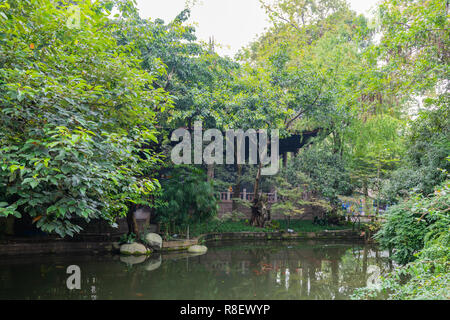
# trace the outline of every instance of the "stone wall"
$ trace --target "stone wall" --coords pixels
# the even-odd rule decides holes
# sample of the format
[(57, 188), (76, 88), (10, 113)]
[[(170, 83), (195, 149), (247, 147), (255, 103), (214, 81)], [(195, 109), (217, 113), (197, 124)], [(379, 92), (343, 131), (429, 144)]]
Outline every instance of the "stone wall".
[[(117, 228), (111, 227), (107, 221), (101, 220), (92, 220), (88, 223), (83, 219), (73, 219), (73, 223), (79, 225), (84, 229), (79, 233), (74, 236), (75, 239), (98, 238), (100, 237), (104, 239), (116, 239), (120, 236), (128, 232), (128, 227), (126, 218), (117, 219)], [(53, 239), (53, 236), (47, 235), (35, 227), (35, 225), (31, 223), (26, 223), (18, 219), (14, 219), (15, 221), (9, 221), (5, 218), (0, 218), (0, 236), (5, 235), (18, 237), (41, 238), (48, 236)], [(150, 218), (140, 212), (136, 217), (137, 224), (140, 232), (143, 232), (146, 228), (151, 232), (156, 232), (156, 225), (150, 225)]]
[(7, 255), (19, 255), (46, 254), (51, 254), (86, 253), (94, 254), (108, 252), (112, 252), (114, 249), (112, 241), (97, 242), (88, 242), (64, 241), (56, 239), (52, 239), (52, 241), (39, 242), (35, 241), (27, 243), (16, 243), (0, 244), (0, 256)]
[[(232, 241), (249, 240), (253, 241), (258, 240), (315, 240), (340, 241), (344, 240), (357, 241), (365, 241), (364, 237), (360, 232), (349, 230), (326, 230), (318, 232), (300, 232), (296, 233), (274, 232), (244, 232), (214, 233), (208, 234), (189, 240), (164, 241), (162, 251), (168, 251), (185, 250), (192, 245), (205, 242), (210, 242), (232, 240)], [(110, 240), (108, 241), (69, 241), (62, 239), (49, 239), (40, 241), (32, 240), (18, 242), (0, 243), (0, 256), (19, 255), (40, 254), (95, 253), (117, 252), (117, 244)]]
[(238, 232), (216, 233), (212, 233), (200, 236), (197, 240), (206, 242), (213, 241), (226, 241), (230, 240), (234, 241), (241, 240), (306, 240), (310, 239), (319, 240), (350, 240), (365, 241), (364, 236), (360, 232), (351, 230), (322, 230), (324, 231), (312, 232), (296, 232), (292, 233), (280, 232)]

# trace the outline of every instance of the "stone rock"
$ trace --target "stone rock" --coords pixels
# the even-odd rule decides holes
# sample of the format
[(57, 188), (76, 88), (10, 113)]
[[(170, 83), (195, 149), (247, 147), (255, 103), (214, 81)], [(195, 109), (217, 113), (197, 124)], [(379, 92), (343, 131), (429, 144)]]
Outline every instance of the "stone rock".
[(143, 262), (147, 259), (147, 257), (143, 255), (139, 256), (120, 256), (120, 261), (125, 263), (128, 265), (132, 265), (139, 264)]
[(163, 240), (162, 240), (161, 236), (155, 233), (147, 233), (145, 237), (145, 241), (148, 245), (149, 246), (155, 249), (160, 250), (162, 247)]
[(188, 252), (193, 253), (206, 253), (207, 251), (207, 247), (202, 245), (193, 245), (188, 248)]
[(147, 249), (144, 245), (135, 242), (130, 244), (125, 244), (121, 245), (120, 249), (120, 253), (122, 254), (129, 255), (144, 255), (152, 253), (151, 252), (151, 250)]
[(157, 269), (161, 266), (162, 260), (161, 256), (159, 256), (159, 258), (154, 259), (150, 259), (147, 264), (146, 262), (145, 269), (147, 271), (152, 271)]

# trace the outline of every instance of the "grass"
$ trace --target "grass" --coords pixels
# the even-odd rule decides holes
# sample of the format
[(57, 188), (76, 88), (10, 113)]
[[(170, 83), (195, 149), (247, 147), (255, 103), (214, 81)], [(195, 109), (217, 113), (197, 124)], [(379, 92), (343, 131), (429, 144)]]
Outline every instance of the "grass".
[[(194, 237), (198, 236), (202, 234), (211, 233), (240, 232), (275, 232), (285, 230), (287, 230), (287, 222), (283, 220), (275, 220), (274, 224), (278, 227), (270, 227), (260, 228), (249, 225), (244, 221), (221, 221), (215, 220), (217, 221), (211, 221), (204, 223), (195, 225), (190, 227), (190, 235)], [(313, 232), (327, 230), (338, 230), (352, 228), (348, 225), (338, 226), (334, 225), (322, 226), (315, 224), (311, 221), (305, 220), (306, 221), (298, 220), (291, 220), (290, 225), (290, 229), (294, 230), (294, 232)]]

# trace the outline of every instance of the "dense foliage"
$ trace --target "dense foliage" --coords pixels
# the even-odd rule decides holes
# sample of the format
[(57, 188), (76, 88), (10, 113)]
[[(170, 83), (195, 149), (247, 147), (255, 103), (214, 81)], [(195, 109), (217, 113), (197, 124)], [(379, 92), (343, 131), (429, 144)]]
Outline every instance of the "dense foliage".
[[(297, 180), (297, 183), (309, 181), (309, 189), (316, 192), (320, 197), (324, 198), (333, 205), (338, 204), (338, 195), (350, 195), (354, 188), (351, 182), (350, 173), (341, 157), (337, 154), (333, 153), (329, 150), (318, 148), (308, 148), (302, 152), (295, 158), (291, 161), (286, 169), (288, 177), (292, 180)], [(300, 172), (309, 179), (299, 177), (294, 172)]]
[(443, 231), (450, 226), (447, 225), (449, 216), (447, 213), (449, 208), (450, 198), (448, 191), (449, 186), (447, 181), (444, 185), (428, 197), (420, 194), (414, 194), (408, 199), (390, 208), (386, 216), (386, 221), (376, 236), (382, 247), (393, 250), (393, 259), (400, 263), (404, 264), (413, 260), (416, 253), (423, 248), (425, 242), (432, 242), (436, 235)]
[(156, 211), (158, 221), (162, 225), (164, 232), (169, 233), (170, 231), (175, 232), (184, 231), (187, 226), (204, 221), (216, 215), (218, 207), (216, 194), (215, 194), (212, 182), (206, 181), (206, 176), (203, 171), (195, 168), (183, 167), (176, 167), (169, 172), (167, 178), (161, 180), (162, 188), (161, 204)]
[[(271, 22), (271, 27), (233, 59), (217, 55), (213, 41), (207, 44), (197, 40), (194, 27), (188, 23), (190, 9), (181, 11), (173, 21), (141, 19), (134, 0), (69, 1), (33, 0), (0, 0), (0, 217), (27, 219), (44, 232), (71, 236), (80, 231), (79, 220), (103, 219), (112, 225), (140, 205), (150, 207), (163, 233), (184, 233), (189, 226), (193, 232), (257, 230), (257, 224), (268, 232), (288, 227), (301, 230), (297, 222), (267, 223), (258, 217), (258, 207), (270, 210), (267, 199), (259, 196), (259, 191), (279, 193), (279, 201), (271, 208), (289, 217), (301, 214), (305, 205), (314, 205), (327, 214), (337, 213), (342, 197), (364, 203), (364, 212), (380, 214), (382, 205), (390, 205), (376, 238), (384, 248), (392, 251), (392, 258), (402, 266), (382, 281), (383, 290), (393, 299), (430, 298), (448, 298), (449, 198), (448, 174), (450, 170), (449, 75), (449, 1), (382, 0), (371, 18), (356, 14), (344, 0), (260, 0)], [(180, 127), (192, 128), (194, 121), (201, 120), (205, 129), (279, 129), (281, 137), (299, 136), (303, 147), (283, 156), (282, 169), (276, 177), (261, 177), (261, 167), (247, 164), (174, 166), (170, 159), (170, 132)], [(245, 187), (254, 197), (251, 222), (218, 220), (218, 191), (225, 192), (231, 185), (234, 199)], [(357, 291), (355, 297), (376, 297), (378, 293), (368, 288)], [(131, 232), (125, 240), (134, 241)], [(315, 133), (304, 140), (304, 133)], [(232, 217), (237, 212), (234, 200)]]
[(387, 221), (383, 225), (377, 236), (382, 246), (394, 251), (393, 258), (404, 265), (393, 272), (383, 277), (379, 289), (369, 288), (358, 289), (353, 298), (377, 298), (379, 294), (383, 292), (388, 293), (391, 299), (448, 299), (450, 295), (450, 265), (449, 261), (450, 251), (450, 183), (448, 179), (428, 197), (416, 195), (394, 207), (388, 212)]
[(435, 186), (443, 182), (446, 178), (446, 174), (450, 169), (450, 163), (447, 159), (450, 153), (450, 138), (449, 113), (450, 109), (446, 105), (439, 108), (428, 111), (422, 111), (417, 119), (411, 121), (410, 126), (405, 138), (406, 149), (404, 158), (398, 168), (391, 172), (389, 176), (383, 183), (382, 189), (383, 197), (387, 202), (394, 203), (400, 198), (407, 196), (411, 189), (418, 193), (427, 195), (432, 192)]
[[(135, 55), (136, 48), (131, 45), (119, 46), (113, 34), (121, 22), (112, 23), (108, 17), (112, 4), (98, 2), (94, 5), (87, 1), (79, 3), (82, 21), (79, 28), (71, 28), (67, 23), (69, 1), (60, 2), (33, 0), (20, 1), (2, 1), (0, 8), (0, 108), (1, 112), (0, 123), (1, 158), (0, 163), (1, 216), (13, 215), (17, 217), (26, 214), (32, 217), (38, 227), (47, 232), (72, 235), (80, 230), (72, 218), (78, 217), (88, 221), (97, 218), (105, 219), (113, 223), (117, 215), (126, 212), (126, 205), (130, 202), (146, 202), (147, 195), (158, 187), (158, 183), (149, 176), (142, 174), (146, 167), (154, 166), (158, 157), (150, 150), (140, 150), (145, 141), (154, 140), (154, 120), (157, 110), (168, 102), (166, 94), (161, 90), (152, 88), (156, 74), (141, 70), (139, 57)], [(121, 14), (127, 15), (127, 11), (123, 7)]]

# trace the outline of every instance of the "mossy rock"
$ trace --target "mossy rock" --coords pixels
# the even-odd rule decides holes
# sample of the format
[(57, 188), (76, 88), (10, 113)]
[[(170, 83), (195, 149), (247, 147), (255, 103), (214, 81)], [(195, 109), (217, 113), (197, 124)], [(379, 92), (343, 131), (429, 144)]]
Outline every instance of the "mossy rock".
[(208, 249), (207, 248), (206, 246), (200, 245), (193, 245), (188, 248), (188, 252), (193, 253), (206, 253)]
[(162, 248), (163, 241), (160, 235), (155, 233), (149, 233), (145, 235), (145, 241), (147, 244), (149, 246), (156, 250), (161, 250)]
[(145, 246), (139, 243), (133, 242), (135, 243), (128, 244), (124, 244), (120, 246), (120, 253), (124, 255), (147, 255), (151, 254), (152, 250), (145, 247)]

